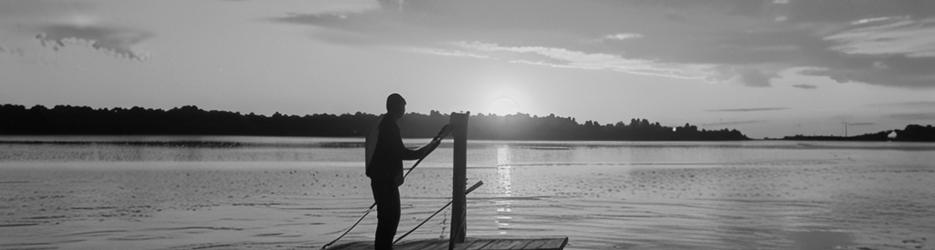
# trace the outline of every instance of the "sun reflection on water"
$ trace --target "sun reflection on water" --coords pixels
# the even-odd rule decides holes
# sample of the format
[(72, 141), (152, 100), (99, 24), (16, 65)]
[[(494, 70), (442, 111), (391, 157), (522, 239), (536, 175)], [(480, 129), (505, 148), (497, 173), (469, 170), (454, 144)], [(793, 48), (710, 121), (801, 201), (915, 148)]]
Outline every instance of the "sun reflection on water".
[(497, 210), (495, 221), (500, 234), (506, 234), (510, 227), (512, 220), (512, 206), (510, 198), (512, 194), (511, 186), (512, 188), (512, 169), (510, 155), (510, 148), (507, 146), (502, 146), (497, 149), (497, 162), (498, 184), (498, 195), (501, 199), (494, 200)]

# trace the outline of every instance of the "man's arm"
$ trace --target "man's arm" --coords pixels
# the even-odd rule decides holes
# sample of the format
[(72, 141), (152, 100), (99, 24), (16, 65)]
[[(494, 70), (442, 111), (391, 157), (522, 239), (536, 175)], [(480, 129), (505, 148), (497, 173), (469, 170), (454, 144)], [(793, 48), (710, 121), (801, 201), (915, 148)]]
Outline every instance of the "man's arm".
[(413, 150), (406, 148), (402, 140), (398, 127), (395, 126), (387, 131), (389, 133), (387, 138), (392, 138), (389, 140), (392, 140), (394, 145), (393, 146), (395, 153), (400, 156), (401, 159), (406, 160), (416, 160), (422, 157), (425, 153), (421, 147), (419, 150)]
[[(398, 128), (394, 129), (395, 133), (394, 136), (397, 146), (398, 152), (403, 160), (416, 160), (424, 157), (430, 153), (439, 146), (441, 140), (432, 140), (431, 142), (416, 150), (413, 150), (406, 148), (402, 141)], [(447, 125), (443, 130), (443, 132), (448, 132)]]

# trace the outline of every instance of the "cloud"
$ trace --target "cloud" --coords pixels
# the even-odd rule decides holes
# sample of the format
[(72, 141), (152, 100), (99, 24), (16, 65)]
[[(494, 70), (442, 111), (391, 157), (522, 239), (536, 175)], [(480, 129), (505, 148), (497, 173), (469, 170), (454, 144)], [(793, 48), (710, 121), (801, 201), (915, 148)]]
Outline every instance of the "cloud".
[(718, 109), (711, 109), (705, 111), (712, 112), (750, 112), (771, 111), (787, 110), (790, 108), (784, 107), (761, 107), (757, 108), (740, 108)]
[(50, 47), (56, 50), (69, 44), (77, 44), (86, 43), (96, 50), (109, 52), (118, 57), (140, 60), (146, 59), (145, 55), (133, 49), (133, 46), (153, 36), (148, 32), (124, 28), (79, 23), (77, 24), (56, 24), (43, 26), (39, 28), (40, 33), (35, 37), (45, 46)]
[[(380, 1), (381, 7), (365, 11), (318, 14), (289, 13), (268, 20), (279, 23), (312, 26), (315, 38), (343, 45), (387, 45), (406, 48), (428, 48), (441, 56), (459, 56), (444, 51), (469, 50), (452, 43), (472, 41), (508, 48), (494, 51), (473, 51), (469, 53), (520, 63), (587, 70), (599, 69), (647, 75), (684, 77), (684, 72), (691, 72), (687, 78), (723, 81), (735, 81), (751, 87), (769, 87), (791, 69), (799, 69), (788, 74), (825, 77), (843, 83), (857, 82), (892, 87), (935, 88), (935, 46), (935, 5), (916, 0), (868, 1), (839, 0), (794, 1), (707, 0), (703, 1), (661, 0), (582, 1), (528, 0), (494, 1), (416, 0), (398, 1)], [(518, 51), (514, 48), (539, 48), (535, 50)]]
[(675, 13), (669, 12), (668, 11), (665, 15), (665, 18), (670, 21), (675, 22), (682, 23), (686, 23), (688, 22), (687, 18), (681, 15)]
[(825, 37), (824, 39), (837, 43), (830, 48), (848, 54), (867, 55), (903, 55), (910, 58), (921, 57), (935, 57), (935, 18), (920, 20), (910, 20), (906, 17), (881, 17), (854, 21), (855, 25), (860, 25), (868, 23), (878, 23), (875, 25), (845, 30)]
[(149, 32), (107, 24), (103, 21), (107, 17), (96, 14), (102, 6), (97, 3), (85, 1), (30, 0), (28, 1), (0, 1), (0, 38), (10, 38), (19, 48), (6, 48), (6, 52), (22, 56), (28, 52), (24, 48), (33, 47), (22, 43), (33, 43), (37, 40), (43, 46), (57, 50), (63, 47), (73, 45), (81, 45), (90, 47), (95, 50), (105, 52), (114, 56), (136, 60), (143, 60), (146, 56), (132, 48), (136, 45), (153, 35)]
[(699, 125), (702, 127), (716, 127), (733, 126), (750, 124), (761, 123), (766, 122), (766, 120), (741, 120), (737, 121), (727, 121), (721, 122), (705, 123)]
[(743, 68), (735, 70), (739, 81), (747, 86), (756, 87), (769, 87), (771, 79), (779, 77), (778, 73), (774, 72), (770, 72), (762, 71), (758, 69), (754, 68)]
[(877, 123), (871, 122), (847, 122), (846, 125), (849, 126), (869, 126), (874, 125)]
[(801, 89), (805, 89), (812, 90), (810, 89), (815, 89), (819, 88), (815, 85), (809, 84), (794, 84), (796, 85), (792, 85), (792, 87)]
[(802, 22), (822, 22), (826, 23), (845, 22), (875, 17), (894, 16), (910, 16), (916, 18), (929, 17), (935, 15), (935, 6), (926, 1), (912, 0), (861, 1), (847, 0), (822, 0), (818, 1), (802, 0), (789, 0), (784, 3), (779, 3), (775, 1), (771, 3), (761, 1), (731, 0), (734, 4), (744, 8), (735, 8), (734, 14), (750, 16), (781, 15), (787, 16), (791, 21)]
[(884, 86), (915, 88), (935, 88), (935, 73), (929, 69), (935, 68), (935, 18), (917, 19), (904, 16), (859, 19), (824, 32), (817, 36), (822, 39), (811, 44), (803, 65), (810, 67), (802, 70), (798, 74), (813, 76), (823, 76), (841, 83), (858, 82)]
[(935, 58), (918, 59), (908, 58), (904, 56), (856, 56), (852, 57), (840, 57), (835, 63), (837, 67), (816, 68), (800, 70), (800, 75), (823, 76), (840, 83), (860, 82), (877, 85), (913, 88), (930, 88), (935, 87), (935, 73), (927, 69), (935, 68)]
[(561, 48), (534, 46), (502, 46), (495, 43), (476, 42), (454, 42), (455, 46), (479, 52), (505, 52), (511, 54), (523, 54), (539, 56), (546, 60), (535, 61), (527, 60), (514, 60), (510, 62), (550, 66), (564, 68), (592, 70), (608, 70), (639, 75), (657, 76), (684, 79), (706, 79), (711, 78), (713, 73), (708, 70), (711, 66), (705, 65), (695, 65), (659, 63), (648, 60), (634, 59), (628, 59), (616, 55), (601, 53), (588, 53)]
[(346, 21), (349, 15), (341, 13), (320, 13), (308, 14), (292, 13), (288, 13), (286, 16), (270, 18), (269, 20), (275, 22), (287, 23), (296, 24), (310, 24), (322, 26), (339, 25)]
[(88, 2), (72, 1), (44, 0), (29, 0), (23, 1), (10, 0), (6, 1), (0, 1), (0, 20), (7, 18), (15, 19), (24, 18), (46, 17), (60, 15), (60, 14), (78, 11), (84, 11), (92, 8), (94, 4)]
[(22, 49), (18, 48), (10, 48), (0, 44), (0, 54), (7, 54), (11, 55), (22, 56), (24, 55), (24, 51)]
[[(695, 43), (690, 35), (698, 31), (686, 30), (685, 22), (673, 21), (672, 16), (686, 17), (685, 13), (668, 12), (662, 16), (638, 8), (667, 9), (666, 6), (626, 0), (621, 4), (608, 2), (516, 1), (480, 1), (483, 3), (454, 1), (412, 1), (380, 1), (382, 8), (361, 12), (319, 13), (309, 14), (289, 13), (284, 16), (268, 19), (274, 22), (317, 27), (313, 32), (318, 39), (344, 45), (390, 45), (396, 47), (413, 47), (426, 49), (408, 51), (446, 56), (497, 57), (510, 62), (555, 67), (588, 70), (609, 70), (633, 74), (720, 81), (734, 80), (746, 86), (767, 87), (772, 79), (778, 78), (778, 68), (742, 60), (728, 59), (742, 64), (727, 63), (727, 70), (717, 69), (723, 51), (708, 53), (699, 51), (717, 51), (713, 49), (683, 43)], [(750, 49), (751, 53), (786, 55), (790, 53), (772, 48)], [(470, 55), (462, 53), (466, 47), (472, 47)], [(484, 54), (513, 52), (506, 56)], [(551, 20), (549, 25), (542, 25), (543, 18)], [(625, 41), (627, 43), (602, 43), (606, 41)], [(729, 48), (727, 55), (741, 50)], [(481, 43), (496, 45), (483, 47)], [(719, 40), (711, 43), (722, 44)], [(622, 34), (621, 29), (629, 31)], [(782, 47), (787, 50), (795, 48)]]
[(888, 115), (888, 117), (899, 120), (908, 121), (935, 121), (935, 113), (926, 112), (924, 113), (904, 113), (892, 114)]
[(635, 39), (642, 38), (645, 36), (644, 35), (636, 33), (617, 33), (615, 34), (609, 34), (604, 36), (603, 39), (606, 40), (616, 40), (621, 41), (631, 39)]
[(429, 48), (408, 48), (407, 50), (412, 52), (443, 56), (462, 57), (466, 57), (482, 59), (489, 59), (493, 57), (486, 55), (478, 54), (465, 51), (461, 50), (452, 50)]
[(866, 24), (879, 22), (888, 21), (896, 19), (907, 19), (910, 17), (904, 16), (901, 16), (897, 17), (877, 17), (867, 18), (856, 20), (851, 22), (851, 25), (862, 25)]
[(868, 104), (869, 106), (886, 107), (909, 108), (935, 108), (935, 101), (906, 101), (904, 102), (898, 102), (882, 103)]

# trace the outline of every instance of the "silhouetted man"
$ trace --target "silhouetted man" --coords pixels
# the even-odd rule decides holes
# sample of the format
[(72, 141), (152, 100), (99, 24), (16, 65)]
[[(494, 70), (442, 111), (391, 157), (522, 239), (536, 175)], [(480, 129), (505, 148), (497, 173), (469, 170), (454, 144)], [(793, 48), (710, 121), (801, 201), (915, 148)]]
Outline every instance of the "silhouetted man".
[(402, 161), (419, 159), (427, 155), (437, 147), (441, 140), (434, 140), (430, 143), (417, 150), (411, 150), (405, 147), (402, 140), (397, 122), (405, 112), (406, 101), (397, 93), (389, 95), (386, 102), (387, 113), (382, 116), (376, 129), (368, 138), (366, 153), (366, 174), (371, 180), (371, 186), (375, 202), (377, 202), (378, 224), (375, 236), (375, 249), (391, 249), (400, 217), (400, 198), (398, 188), (403, 182), (403, 172)]

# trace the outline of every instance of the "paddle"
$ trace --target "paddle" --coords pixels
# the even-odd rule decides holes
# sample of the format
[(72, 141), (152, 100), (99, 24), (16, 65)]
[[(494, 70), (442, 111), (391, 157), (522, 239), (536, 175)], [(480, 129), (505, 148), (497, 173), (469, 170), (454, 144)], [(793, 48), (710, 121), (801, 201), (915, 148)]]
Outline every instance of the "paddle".
[[(449, 202), (440, 209), (439, 209), (432, 214), (412, 229), (399, 237), (393, 242), (395, 244), (416, 230), (436, 215), (448, 207), (453, 203), (453, 200), (450, 200)], [(470, 193), (474, 190), (482, 185), (484, 183), (481, 181), (479, 181), (467, 189), (465, 195), (469, 194)]]
[[(325, 249), (332, 245), (345, 236), (351, 231), (376, 207), (377, 203), (374, 201), (364, 213), (364, 214), (357, 219), (351, 226), (335, 239), (322, 246), (321, 249)], [(451, 129), (449, 125), (445, 125), (439, 132), (432, 140), (432, 142), (439, 141), (446, 137), (451, 133)], [(429, 155), (427, 154), (422, 157), (407, 170), (403, 177), (404, 179)]]

